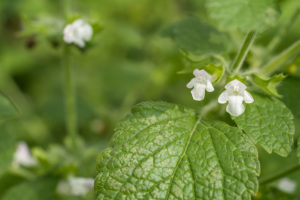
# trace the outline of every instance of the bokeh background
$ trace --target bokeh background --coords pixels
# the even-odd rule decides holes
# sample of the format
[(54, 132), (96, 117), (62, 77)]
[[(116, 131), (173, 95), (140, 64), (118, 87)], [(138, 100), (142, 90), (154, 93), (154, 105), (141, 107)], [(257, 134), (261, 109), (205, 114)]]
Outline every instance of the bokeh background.
[[(80, 177), (96, 177), (96, 155), (109, 145), (109, 140), (117, 123), (128, 113), (133, 105), (142, 101), (155, 100), (161, 100), (192, 107), (199, 110), (204, 103), (199, 103), (192, 100), (190, 92), (185, 85), (193, 75), (185, 73), (177, 73), (183, 70), (186, 63), (177, 47), (170, 38), (164, 37), (162, 33), (168, 26), (189, 16), (194, 16), (208, 23), (213, 24), (207, 16), (204, 0), (163, 0), (159, 1), (149, 0), (99, 0), (71, 1), (69, 7), (70, 14), (79, 15), (99, 22), (104, 29), (93, 40), (88, 49), (84, 51), (74, 48), (72, 52), (72, 61), (75, 71), (79, 132), (84, 144), (84, 150), (78, 158), (66, 159), (68, 152), (64, 150), (66, 133), (65, 124), (62, 55), (62, 28), (65, 23), (63, 1), (59, 0), (0, 0), (0, 90), (12, 100), (19, 112), (18, 117), (7, 122), (10, 137), (14, 137), (16, 141), (25, 141), (30, 147), (34, 155), (44, 158), (45, 162), (43, 167), (29, 172), (8, 172), (0, 177), (0, 199), (8, 193), (15, 193), (23, 188), (28, 192), (30, 187), (35, 192), (42, 191), (46, 194), (45, 189), (36, 189), (35, 180), (42, 181), (48, 188), (55, 188), (56, 181), (72, 173)], [(250, 61), (255, 59), (255, 55), (262, 53), (270, 40), (285, 31), (280, 37), (277, 45), (271, 49), (270, 57), (278, 53), (300, 38), (300, 17), (295, 13), (299, 12), (299, 0), (281, 0), (280, 2), (282, 14), (278, 25), (260, 34), (253, 48), (255, 53), (250, 55)], [(295, 58), (284, 67), (284, 71), (293, 77), (284, 82), (287, 86), (280, 91), (287, 95), (284, 99), (293, 111), (296, 117), (300, 115), (300, 107), (292, 100), (296, 94), (299, 98), (299, 58)], [(273, 154), (269, 155), (262, 150), (260, 156), (262, 164), (262, 176), (275, 173), (298, 162), (294, 152), (287, 158), (282, 158)], [(229, 32), (228, 39), (230, 54), (232, 59), (240, 45), (244, 35), (239, 32)], [(292, 174), (290, 178), (298, 183), (298, 192), (300, 196), (300, 172)], [(86, 197), (58, 197), (56, 194), (55, 199), (93, 199), (93, 195)], [(300, 119), (296, 119), (297, 135), (300, 135)], [(15, 195), (14, 199), (22, 199)], [(50, 194), (49, 199), (54, 198)], [(30, 186), (25, 186), (29, 182)]]

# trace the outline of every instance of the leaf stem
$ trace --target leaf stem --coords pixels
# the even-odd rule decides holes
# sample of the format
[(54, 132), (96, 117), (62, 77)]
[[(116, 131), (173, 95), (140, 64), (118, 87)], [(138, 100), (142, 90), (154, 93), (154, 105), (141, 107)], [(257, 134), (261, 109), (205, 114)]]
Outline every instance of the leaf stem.
[(281, 172), (278, 172), (280, 173), (274, 175), (260, 180), (260, 183), (261, 185), (270, 183), (281, 178), (286, 176), (287, 175), (299, 170), (300, 170), (300, 166), (299, 164), (294, 166), (293, 166)]
[(256, 32), (254, 31), (250, 31), (246, 36), (240, 49), (234, 60), (233, 64), (231, 66), (231, 70), (235, 73), (237, 73), (240, 69), (241, 68), (248, 53), (250, 48), (252, 45), (254, 41), (256, 36)]
[(263, 67), (262, 72), (266, 74), (270, 74), (274, 72), (280, 68), (283, 63), (298, 52), (300, 51), (300, 40), (298, 40), (292, 45), (277, 56), (268, 63)]
[(66, 126), (68, 135), (71, 139), (73, 149), (76, 150), (77, 146), (77, 139), (78, 135), (77, 130), (77, 115), (76, 111), (75, 94), (74, 81), (72, 80), (73, 76), (71, 62), (71, 54), (70, 49), (67, 44), (65, 44), (64, 49), (63, 57), (64, 61), (64, 77), (65, 95), (65, 99), (66, 119)]

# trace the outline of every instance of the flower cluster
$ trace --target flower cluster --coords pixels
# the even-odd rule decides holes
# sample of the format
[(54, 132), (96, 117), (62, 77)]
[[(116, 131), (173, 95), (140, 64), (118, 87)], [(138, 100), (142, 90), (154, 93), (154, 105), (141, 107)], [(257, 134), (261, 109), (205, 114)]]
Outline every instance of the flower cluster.
[[(222, 92), (218, 99), (219, 104), (223, 104), (228, 103), (226, 109), (229, 114), (233, 116), (238, 116), (242, 114), (245, 110), (244, 102), (249, 104), (254, 102), (254, 100), (250, 93), (246, 91), (247, 86), (235, 78), (225, 86), (225, 91)], [(200, 70), (196, 69), (194, 72), (195, 79), (194, 77), (187, 85), (188, 88), (193, 88), (191, 92), (194, 100), (199, 101), (203, 100), (205, 96), (205, 90), (208, 92), (213, 92), (214, 88), (212, 84), (212, 76), (204, 70)]]
[(68, 24), (65, 28), (63, 33), (65, 42), (70, 44), (73, 43), (78, 46), (82, 48), (84, 48), (86, 42), (91, 40), (93, 33), (93, 29), (91, 25), (87, 23), (83, 20), (82, 19), (78, 19), (71, 24)]

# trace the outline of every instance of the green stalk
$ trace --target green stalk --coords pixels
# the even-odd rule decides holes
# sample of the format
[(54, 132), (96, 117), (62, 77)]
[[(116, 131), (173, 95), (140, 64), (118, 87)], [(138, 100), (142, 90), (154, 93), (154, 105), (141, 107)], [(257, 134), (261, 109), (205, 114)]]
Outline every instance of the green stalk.
[(252, 31), (247, 34), (239, 51), (237, 55), (234, 60), (233, 64), (231, 66), (231, 70), (235, 73), (237, 73), (240, 69), (242, 66), (246, 57), (247, 57), (249, 50), (254, 41), (256, 36), (256, 32), (254, 31)]
[(77, 130), (77, 115), (76, 111), (75, 92), (74, 81), (72, 80), (73, 76), (71, 62), (71, 54), (70, 49), (67, 44), (65, 44), (64, 49), (63, 57), (64, 61), (64, 76), (65, 96), (65, 101), (66, 123), (67, 133), (71, 140), (73, 150), (77, 150), (77, 139), (78, 135)]
[(282, 28), (280, 28), (278, 32), (270, 42), (267, 47), (268, 51), (266, 52), (272, 52), (278, 45), (284, 37), (288, 31), (289, 29), (294, 23), (298, 17), (300, 13), (300, 8), (298, 8), (294, 13), (291, 18)]
[(296, 165), (292, 167), (281, 172), (279, 172), (279, 173), (267, 178), (261, 179), (260, 182), (261, 185), (270, 183), (286, 176), (296, 171), (300, 170), (300, 165)]
[(271, 74), (280, 68), (284, 62), (285, 62), (298, 52), (300, 51), (300, 40), (298, 40), (291, 46), (285, 50), (280, 54), (277, 56), (263, 67), (262, 72), (266, 74)]

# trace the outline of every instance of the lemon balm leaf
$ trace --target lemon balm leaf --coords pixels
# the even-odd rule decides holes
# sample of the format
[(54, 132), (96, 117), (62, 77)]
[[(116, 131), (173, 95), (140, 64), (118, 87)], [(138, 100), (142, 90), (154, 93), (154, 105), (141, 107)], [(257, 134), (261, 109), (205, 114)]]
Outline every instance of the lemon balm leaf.
[(192, 110), (172, 104), (161, 102), (145, 102), (134, 107), (131, 114), (123, 121), (119, 125), (112, 140), (111, 147), (99, 155), (97, 168), (98, 174), (95, 181), (95, 188), (98, 200), (103, 199), (208, 199), (241, 199), (250, 200), (252, 194), (256, 193), (258, 189), (257, 177), (260, 171), (256, 147), (247, 136), (236, 127), (232, 127), (222, 122), (201, 120), (197, 118), (196, 113)]
[(195, 54), (204, 55), (211, 55), (217, 53), (223, 53), (226, 49), (226, 41), (228, 41), (228, 37), (223, 33), (219, 32), (217, 29), (210, 25), (202, 22), (196, 18), (190, 17), (176, 23), (167, 28), (163, 33), (163, 35), (172, 38), (180, 49), (187, 52), (191, 52)]
[(233, 119), (236, 123), (254, 142), (259, 144), (269, 153), (274, 152), (282, 156), (287, 156), (291, 150), (291, 147), (293, 143), (293, 138), (295, 131), (295, 126), (293, 120), (293, 116), (290, 110), (286, 107), (284, 103), (274, 98), (266, 97), (268, 96), (253, 95), (255, 101), (251, 104), (248, 104), (244, 113), (238, 117), (233, 117)]
[(279, 8), (275, 1), (275, 0), (221, 0), (207, 0), (207, 7), (209, 15), (219, 26), (221, 29), (228, 30), (232, 30), (236, 29), (244, 31), (251, 31), (253, 30), (260, 31), (264, 30), (270, 26), (275, 25), (280, 14)]

